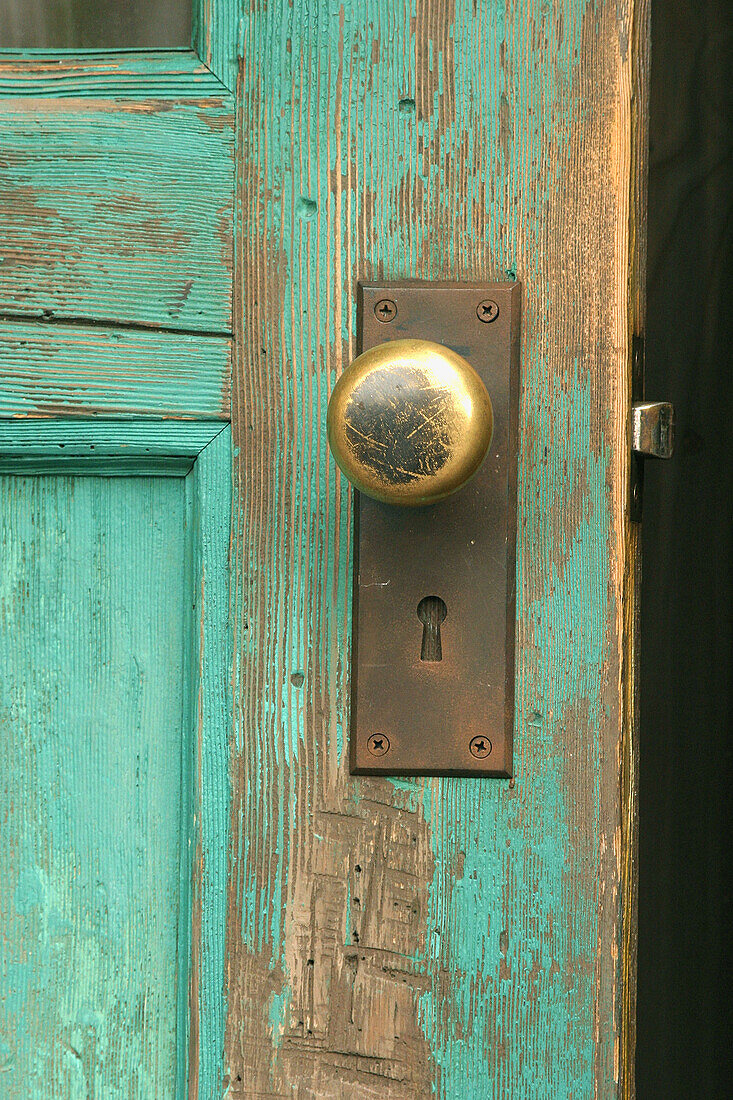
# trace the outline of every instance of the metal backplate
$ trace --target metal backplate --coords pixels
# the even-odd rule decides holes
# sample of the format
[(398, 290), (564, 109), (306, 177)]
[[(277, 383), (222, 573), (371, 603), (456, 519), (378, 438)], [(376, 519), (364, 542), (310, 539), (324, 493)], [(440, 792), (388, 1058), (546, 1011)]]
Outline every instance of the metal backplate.
[[(426, 508), (397, 508), (356, 493), (351, 735), (351, 771), (358, 774), (470, 775), (508, 777), (512, 775), (517, 444), (520, 284), (461, 284), (404, 282), (359, 287), (359, 351), (396, 339), (421, 338), (441, 343), (464, 356), (485, 381), (494, 409), (494, 437), (487, 457), (475, 477), (452, 497)], [(418, 615), (418, 605), (426, 596), (440, 597), (448, 609), (440, 628), (442, 660), (421, 660), (424, 624)]]

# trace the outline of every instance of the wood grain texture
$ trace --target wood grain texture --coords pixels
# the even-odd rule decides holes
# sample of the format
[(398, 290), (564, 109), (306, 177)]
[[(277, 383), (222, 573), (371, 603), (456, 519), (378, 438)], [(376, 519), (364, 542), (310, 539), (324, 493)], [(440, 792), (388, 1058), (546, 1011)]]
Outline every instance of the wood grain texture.
[(190, 528), (193, 599), (190, 637), (192, 665), (187, 676), (192, 702), (191, 723), (195, 756), (192, 765), (192, 789), (194, 830), (191, 873), (190, 974), (188, 1002), (180, 1001), (182, 1035), (185, 1021), (188, 1037), (188, 1100), (218, 1100), (222, 1095), (224, 1032), (227, 1002), (224, 971), (228, 869), (229, 865), (231, 797), (229, 768), (232, 720), (232, 640), (229, 595), (232, 500), (232, 437), (228, 426), (200, 453), (187, 480)]
[(0, 663), (0, 736), (2, 755), (0, 876), (2, 1093), (8, 1100), (54, 1100), (98, 1096), (116, 1100), (175, 1095), (177, 1078), (177, 1004), (181, 966), (184, 998), (188, 959), (178, 953), (181, 913), (179, 864), (192, 826), (181, 796), (188, 735), (183, 696), (185, 594), (183, 581), (185, 496), (183, 479), (108, 479), (58, 476), (0, 478)]
[[(639, 861), (639, 712), (639, 645), (641, 633), (641, 532), (639, 523), (627, 523), (626, 528), (622, 683), (624, 714), (620, 749), (621, 777), (621, 964), (620, 1095), (626, 1100), (633, 1100), (636, 1094), (635, 1061), (636, 1046)], [(649, 0), (639, 0), (635, 10), (630, 37), (632, 54), (629, 153), (629, 236), (628, 325), (639, 354), (643, 355), (646, 320), (647, 221), (651, 14)], [(633, 361), (629, 389), (631, 400), (643, 399), (643, 361), (635, 370)]]
[(245, 5), (242, 0), (193, 0), (192, 45), (197, 55), (221, 82), (232, 91), (236, 89), (242, 50), (242, 40), (245, 24)]
[[(232, 284), (233, 98), (192, 52), (102, 52), (77, 56), (62, 52), (0, 56), (0, 202), (5, 225), (0, 260), (0, 471), (34, 472), (30, 483), (102, 485), (105, 500), (117, 485), (185, 486), (185, 513), (178, 543), (168, 539), (177, 570), (172, 583), (163, 570), (147, 569), (159, 598), (186, 589), (180, 634), (182, 666), (175, 686), (182, 696), (183, 735), (166, 760), (179, 788), (162, 777), (160, 797), (145, 789), (139, 799), (151, 820), (166, 817), (157, 842), (164, 843), (172, 819), (166, 797), (189, 829), (184, 842), (167, 854), (180, 912), (171, 947), (181, 965), (173, 1000), (161, 956), (171, 945), (156, 939), (156, 907), (141, 888), (137, 897), (133, 967), (156, 987), (142, 1004), (102, 1005), (129, 976), (105, 943), (99, 950), (104, 971), (95, 985), (84, 963), (67, 975), (63, 997), (72, 1007), (55, 1030), (29, 1014), (0, 1028), (0, 1073), (13, 1072), (12, 1096), (220, 1097), (226, 1000), (223, 976), (229, 817), (228, 763), (231, 721), (231, 648), (228, 595), (232, 446), (228, 428)], [(56, 1004), (43, 961), (25, 953), (26, 978), (41, 988), (40, 1011), (53, 1021)], [(138, 527), (160, 534), (154, 511), (141, 500), (128, 534), (135, 541)], [(103, 806), (89, 806), (88, 829), (104, 831)], [(135, 858), (155, 857), (155, 844), (138, 837)], [(2, 1003), (15, 1011), (14, 990), (3, 971)], [(32, 567), (48, 569), (49, 554), (34, 546)], [(117, 752), (131, 741), (122, 710)], [(30, 815), (33, 805), (24, 794), (11, 808)], [(15, 894), (8, 903), (13, 936), (18, 917)], [(30, 842), (43, 849), (41, 827), (28, 830)], [(28, 746), (28, 731), (14, 725), (9, 733)], [(161, 1056), (144, 1059), (160, 1032)], [(98, 773), (114, 788), (114, 775), (101, 764)], [(168, 903), (164, 916), (175, 924), (177, 910)], [(82, 852), (78, 859), (87, 874), (91, 856)], [(60, 867), (58, 887), (72, 888)], [(145, 600), (145, 586), (138, 586), (134, 598)], [(122, 569), (129, 563), (122, 543)]]
[[(4, 937), (0, 989), (0, 1048), (11, 1097), (109, 1096), (118, 1098), (161, 1096), (215, 1097), (220, 1093), (225, 1008), (224, 945), (230, 802), (228, 777), (232, 655), (228, 595), (231, 506), (231, 431), (218, 425), (22, 420), (0, 424), (0, 470), (26, 468), (16, 454), (19, 438), (49, 467), (60, 439), (65, 447), (54, 476), (0, 477), (1, 539), (4, 585), (0, 593), (5, 699), (0, 698), (0, 733), (8, 765), (2, 800), (7, 838), (0, 878)], [(97, 846), (116, 853), (110, 866), (125, 877), (125, 886), (105, 884), (133, 922), (120, 948), (86, 907), (86, 878), (95, 871)], [(136, 758), (144, 760), (133, 777), (136, 817), (121, 799), (119, 809), (130, 828), (130, 852), (106, 834), (120, 825), (105, 804), (120, 783), (121, 761)], [(71, 820), (72, 841), (82, 832), (88, 846), (59, 854), (47, 836), (46, 819)], [(26, 907), (20, 881), (26, 879), (26, 849), (34, 851), (45, 876)], [(126, 467), (125, 447), (139, 447), (154, 440), (146, 479)], [(139, 671), (133, 683), (116, 671), (108, 634)], [(39, 680), (54, 706), (35, 706), (27, 691)], [(173, 600), (178, 626), (162, 634), (161, 615)], [(189, 452), (188, 469), (164, 467), (167, 454)], [(50, 903), (78, 889), (82, 892), (60, 916)], [(147, 893), (134, 870), (141, 861), (152, 877)], [(137, 978), (144, 984), (141, 1009), (129, 989)], [(99, 450), (111, 453), (102, 478), (91, 476), (100, 468)], [(43, 930), (41, 955), (32, 948), (36, 925)], [(154, 721), (161, 712), (170, 726), (164, 738)], [(153, 837), (134, 832), (141, 821), (156, 830)], [(153, 876), (162, 845), (166, 873)], [(34, 762), (42, 750), (48, 766), (41, 776)], [(92, 959), (84, 935), (100, 937)], [(145, 1059), (159, 1032), (163, 1049)], [(63, 916), (64, 928), (49, 936), (48, 927)], [(97, 440), (93, 454), (83, 452), (90, 434)], [(80, 723), (89, 743), (75, 744)], [(63, 954), (70, 937), (79, 950)], [(159, 928), (158, 907), (169, 924)]]
[(87, 320), (178, 330), (227, 334), (231, 331), (233, 159), (233, 105), (227, 93), (201, 97), (194, 81), (187, 99), (147, 94), (142, 98), (117, 97), (113, 84), (99, 92), (99, 76), (93, 73), (74, 96), (55, 97), (55, 75), (40, 80), (34, 97), (10, 95), (0, 101), (0, 216), (4, 225), (0, 256), (0, 315), (6, 317)]
[(26, 50), (20, 51), (0, 50), (0, 96), (51, 96), (55, 98), (104, 97), (144, 99), (176, 98), (185, 99), (221, 96), (226, 89), (192, 50), (181, 49), (156, 51), (132, 50)]
[(34, 417), (14, 420), (0, 420), (0, 454), (5, 462), (24, 458), (66, 459), (70, 457), (126, 459), (135, 457), (149, 457), (151, 461), (168, 457), (190, 459), (189, 465), (220, 434), (229, 430), (217, 421), (197, 422), (171, 420), (157, 421), (151, 419), (134, 421), (94, 419), (60, 418), (40, 421)]
[(0, 321), (0, 418), (77, 416), (181, 418), (230, 420), (231, 340), (226, 337), (165, 333), (102, 326), (64, 325)]
[[(259, 3), (243, 14), (235, 317), (239, 326), (232, 394), (238, 465), (235, 745), (232, 868), (229, 903), (227, 1095), (310, 1100), (396, 1098), (607, 1098), (630, 1093), (628, 1055), (621, 1056), (633, 980), (628, 915), (633, 818), (629, 695), (623, 685), (634, 587), (633, 540), (626, 517), (630, 334), (637, 321), (643, 259), (637, 233), (645, 117), (645, 3), (479, 4), (464, 0)], [(350, 498), (327, 454), (324, 425), (328, 390), (355, 350), (355, 280), (401, 277), (523, 280), (524, 296), (520, 437), (515, 780), (352, 780), (347, 773)]]

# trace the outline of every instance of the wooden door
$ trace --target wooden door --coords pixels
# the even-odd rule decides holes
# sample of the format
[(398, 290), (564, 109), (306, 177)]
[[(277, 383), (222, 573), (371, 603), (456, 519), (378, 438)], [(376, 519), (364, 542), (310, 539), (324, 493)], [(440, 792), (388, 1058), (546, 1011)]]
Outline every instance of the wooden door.
[[(33, 712), (3, 709), (5, 878), (1, 1064), (9, 1096), (290, 1097), (300, 1100), (629, 1096), (633, 1095), (635, 890), (635, 528), (628, 516), (632, 338), (643, 333), (647, 3), (330, 0), (200, 0), (194, 7), (194, 51), (6, 57), (1, 69), (0, 192), (5, 227), (0, 283), (0, 391), (4, 553), (20, 557), (3, 624), (11, 690), (34, 700)], [(517, 570), (515, 765), (513, 780), (352, 778), (348, 770), (351, 495), (327, 453), (324, 411), (332, 384), (355, 353), (357, 279), (521, 279), (523, 291)], [(119, 664), (130, 673), (144, 639), (180, 631), (181, 642), (140, 674), (158, 702), (175, 698), (176, 723), (138, 722), (140, 681), (129, 675), (115, 688), (119, 723), (104, 739), (104, 694), (91, 688), (104, 670), (103, 603), (129, 624)], [(119, 873), (145, 865), (155, 873), (111, 898), (101, 855), (120, 832)], [(123, 789), (138, 754), (147, 762), (121, 831), (108, 811), (103, 784)], [(117, 964), (101, 921), (125, 907), (137, 935)], [(68, 590), (89, 591), (87, 610), (62, 618)], [(126, 580), (94, 566), (112, 544)], [(86, 666), (65, 664), (87, 638), (99, 638)], [(83, 922), (93, 925), (81, 969), (73, 955)], [(58, 999), (34, 994), (46, 965)], [(80, 667), (85, 692), (57, 701)], [(68, 893), (59, 925), (48, 883)], [(67, 634), (44, 635), (49, 606)], [(118, 986), (136, 961), (134, 997)], [(90, 895), (99, 878), (109, 895), (103, 905)], [(38, 709), (36, 683), (55, 700)], [(91, 769), (77, 746), (97, 752)]]

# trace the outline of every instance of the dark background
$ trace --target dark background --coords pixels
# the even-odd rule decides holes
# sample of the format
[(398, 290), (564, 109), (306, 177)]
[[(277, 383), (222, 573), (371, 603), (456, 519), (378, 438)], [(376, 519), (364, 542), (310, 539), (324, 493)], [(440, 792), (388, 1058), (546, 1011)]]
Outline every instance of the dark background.
[(671, 462), (646, 462), (644, 494), (641, 662), (640, 862), (637, 1100), (729, 1100), (733, 1095), (733, 1030), (731, 1026), (731, 784), (733, 780), (733, 734), (731, 730), (731, 673), (733, 666), (733, 351), (733, 206), (730, 186), (733, 143), (733, 0), (652, 0), (652, 48), (646, 397), (673, 400), (677, 413), (677, 451)]

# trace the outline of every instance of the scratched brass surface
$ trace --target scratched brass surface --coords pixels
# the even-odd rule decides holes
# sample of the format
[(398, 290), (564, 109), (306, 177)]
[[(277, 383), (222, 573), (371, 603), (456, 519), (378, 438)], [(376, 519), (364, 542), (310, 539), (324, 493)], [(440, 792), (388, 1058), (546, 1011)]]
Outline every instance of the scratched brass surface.
[(464, 357), (445, 346), (423, 339), (403, 339), (381, 344), (363, 353), (347, 368), (335, 386), (328, 408), (328, 435), (330, 447), (343, 473), (362, 493), (385, 503), (403, 506), (418, 506), (434, 503), (457, 491), (474, 475), (486, 455), (493, 434), (493, 412), (489, 393), (478, 374)]

